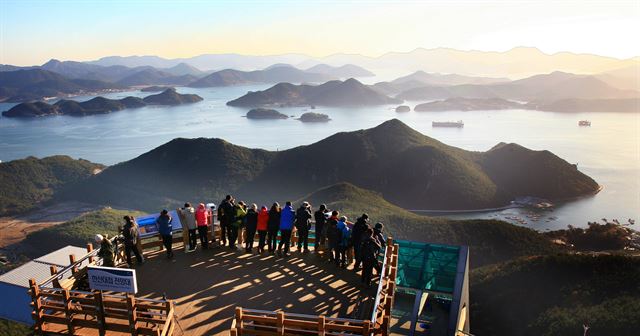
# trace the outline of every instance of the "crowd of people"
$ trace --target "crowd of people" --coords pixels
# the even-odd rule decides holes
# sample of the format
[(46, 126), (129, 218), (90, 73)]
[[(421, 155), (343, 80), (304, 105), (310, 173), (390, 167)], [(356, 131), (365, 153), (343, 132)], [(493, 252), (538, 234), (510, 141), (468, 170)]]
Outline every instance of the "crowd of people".
[[(285, 258), (290, 256), (293, 232), (297, 232), (297, 251), (301, 253), (309, 253), (309, 235), (313, 224), (315, 224), (315, 243), (313, 248), (315, 252), (323, 251), (327, 261), (334, 263), (338, 267), (346, 268), (353, 263), (353, 271), (362, 270), (362, 283), (370, 287), (374, 268), (380, 275), (381, 267), (378, 259), (386, 244), (382, 223), (370, 224), (369, 216), (365, 213), (352, 222), (335, 210), (331, 211), (323, 204), (314, 212), (309, 202), (303, 202), (296, 210), (290, 201), (283, 208), (276, 202), (269, 208), (253, 204), (249, 205), (241, 201), (236, 201), (230, 194), (218, 206), (201, 203), (195, 209), (189, 202), (177, 210), (180, 222), (188, 235), (187, 252), (196, 251), (199, 240), (202, 251), (212, 248), (226, 247), (232, 250), (237, 250), (239, 244), (246, 253), (270, 254)], [(119, 236), (123, 243), (128, 266), (132, 267), (132, 253), (140, 264), (144, 261), (142, 254), (138, 247), (139, 231), (133, 216), (124, 216), (125, 223)], [(162, 210), (156, 221), (157, 228), (162, 240), (168, 258), (173, 258), (173, 219), (167, 210)], [(104, 266), (113, 266), (113, 244), (99, 234), (95, 240), (101, 244), (101, 254)], [(218, 220), (220, 228), (220, 240), (216, 242), (216, 235), (208, 232), (214, 232), (215, 216)]]

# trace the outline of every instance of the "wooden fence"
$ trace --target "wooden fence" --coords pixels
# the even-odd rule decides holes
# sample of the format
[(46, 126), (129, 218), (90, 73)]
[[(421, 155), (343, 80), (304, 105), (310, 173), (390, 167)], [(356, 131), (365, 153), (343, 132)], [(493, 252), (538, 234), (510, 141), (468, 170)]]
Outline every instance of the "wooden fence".
[(370, 335), (371, 329), (370, 322), (361, 320), (337, 318), (330, 317), (289, 313), (249, 309), (237, 307), (236, 314), (231, 327), (230, 336), (241, 336), (254, 335), (258, 336), (267, 335), (365, 335)]
[(290, 313), (279, 311), (266, 311), (236, 307), (236, 312), (230, 330), (230, 336), (260, 336), (283, 335), (381, 335), (385, 336), (389, 335), (389, 329), (395, 290), (395, 280), (397, 273), (397, 269), (399, 245), (393, 243), (391, 236), (387, 242), (375, 301), (370, 320), (362, 320), (338, 318)]
[(29, 282), (29, 293), (31, 297), (32, 315), (34, 322), (34, 333), (39, 334), (90, 335), (96, 334), (100, 335), (113, 334), (171, 336), (175, 326), (173, 301), (162, 299), (158, 300), (141, 298), (137, 298), (132, 294), (115, 293), (98, 291), (89, 292), (73, 289), (78, 281), (86, 274), (88, 265), (95, 265), (97, 260), (92, 245), (88, 243), (86, 255), (78, 259), (73, 255), (69, 256), (71, 264), (60, 271), (53, 265), (50, 269), (52, 276), (39, 284), (32, 278)]

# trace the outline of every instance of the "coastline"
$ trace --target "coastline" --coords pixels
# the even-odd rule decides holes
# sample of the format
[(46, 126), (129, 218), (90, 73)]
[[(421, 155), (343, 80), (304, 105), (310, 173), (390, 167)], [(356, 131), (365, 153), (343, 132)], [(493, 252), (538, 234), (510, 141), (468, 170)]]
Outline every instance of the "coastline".
[[(473, 209), (451, 210), (435, 210), (413, 209), (408, 209), (406, 210), (414, 213), (424, 215), (431, 214), (443, 215), (454, 214), (464, 214), (483, 213), (499, 211), (517, 208), (525, 208), (525, 205), (517, 204), (508, 204), (508, 205), (497, 207), (491, 208)], [(591, 193), (579, 196), (554, 200), (554, 207), (560, 203), (565, 203), (585, 198), (594, 196), (604, 189), (604, 185), (598, 185), (598, 188)]]

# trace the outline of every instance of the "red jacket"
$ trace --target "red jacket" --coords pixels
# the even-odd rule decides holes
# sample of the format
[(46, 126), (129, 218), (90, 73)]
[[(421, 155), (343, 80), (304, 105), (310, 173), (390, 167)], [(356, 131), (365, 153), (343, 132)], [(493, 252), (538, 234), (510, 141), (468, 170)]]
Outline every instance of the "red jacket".
[(269, 213), (267, 209), (263, 207), (258, 214), (257, 230), (260, 231), (266, 231), (268, 227), (268, 225)]
[(200, 203), (198, 209), (197, 209), (195, 214), (197, 225), (198, 226), (207, 226), (208, 222), (209, 212), (203, 203)]

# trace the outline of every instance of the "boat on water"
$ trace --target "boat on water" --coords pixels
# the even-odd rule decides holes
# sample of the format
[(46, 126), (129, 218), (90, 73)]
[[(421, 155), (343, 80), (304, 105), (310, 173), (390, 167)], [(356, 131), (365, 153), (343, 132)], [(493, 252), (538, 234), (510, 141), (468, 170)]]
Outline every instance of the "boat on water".
[(432, 123), (432, 127), (455, 127), (460, 128), (464, 127), (464, 122), (461, 120), (460, 120), (456, 122), (449, 121), (441, 122), (433, 121)]
[(580, 120), (578, 123), (579, 126), (591, 126), (591, 122), (588, 120)]

